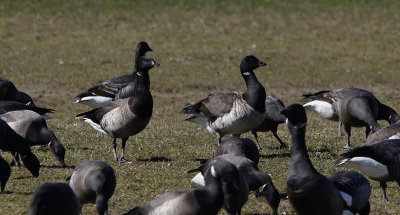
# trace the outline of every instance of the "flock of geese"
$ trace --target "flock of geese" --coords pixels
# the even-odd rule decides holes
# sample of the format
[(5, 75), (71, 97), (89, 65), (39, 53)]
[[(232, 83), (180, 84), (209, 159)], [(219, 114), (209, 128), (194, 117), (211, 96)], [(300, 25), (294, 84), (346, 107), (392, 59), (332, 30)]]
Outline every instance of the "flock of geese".
[[(213, 93), (196, 103), (183, 108), (181, 112), (189, 115), (185, 120), (202, 126), (218, 138), (218, 146), (213, 157), (199, 167), (188, 172), (198, 172), (191, 182), (203, 186), (202, 189), (171, 191), (158, 196), (153, 200), (126, 213), (128, 215), (151, 214), (216, 214), (223, 208), (230, 214), (241, 214), (241, 209), (248, 199), (249, 191), (254, 191), (255, 195), (264, 197), (274, 215), (278, 214), (280, 196), (269, 175), (258, 168), (261, 147), (258, 143), (257, 132), (270, 130), (280, 143), (281, 148), (287, 147), (277, 134), (278, 125), (285, 122), (292, 137), (289, 170), (286, 185), (287, 197), (296, 214), (307, 215), (332, 215), (369, 214), (371, 186), (365, 177), (379, 182), (383, 192), (383, 200), (388, 201), (386, 193), (386, 182), (395, 181), (400, 185), (400, 117), (392, 108), (381, 103), (370, 91), (354, 88), (347, 88), (330, 91), (323, 91), (303, 96), (311, 101), (303, 105), (293, 104), (287, 107), (278, 99), (267, 95), (263, 85), (257, 80), (254, 70), (267, 65), (254, 56), (245, 56), (240, 64), (240, 71), (247, 87), (246, 92)], [(115, 162), (130, 162), (125, 156), (125, 146), (129, 137), (137, 134), (145, 129), (151, 118), (153, 109), (153, 100), (150, 90), (149, 70), (160, 65), (146, 53), (152, 50), (146, 42), (140, 42), (136, 47), (135, 66), (133, 74), (117, 76), (97, 85), (78, 95), (75, 103), (85, 104), (95, 109), (76, 115), (96, 130), (111, 137), (113, 154)], [(29, 148), (34, 145), (48, 145), (50, 153), (64, 166), (65, 149), (56, 136), (47, 126), (45, 121), (54, 110), (36, 106), (31, 97), (27, 94), (18, 90), (10, 80), (0, 77), (0, 150), (11, 152), (14, 158), (11, 164), (20, 166), (19, 158), (34, 177), (38, 177), (41, 163)], [(41, 214), (80, 214), (84, 203), (95, 203), (98, 214), (108, 214), (108, 201), (113, 195), (116, 185), (116, 176), (112, 167), (103, 161), (89, 160), (78, 163), (69, 178), (69, 185), (64, 183), (47, 183), (40, 185), (32, 195), (28, 215)], [(347, 135), (347, 152), (342, 154), (335, 165), (348, 167), (358, 171), (344, 171), (336, 173), (329, 178), (319, 173), (314, 167), (308, 155), (305, 136), (307, 122), (306, 109), (317, 112), (323, 118), (339, 122), (339, 136), (343, 125)], [(359, 147), (350, 148), (351, 127), (365, 127), (366, 131), (366, 139)], [(10, 164), (0, 156), (0, 174), (1, 190), (3, 193), (11, 171)], [(240, 138), (241, 134), (251, 131), (258, 145), (248, 138)], [(383, 128), (378, 124), (377, 120), (387, 120), (390, 126)], [(117, 155), (117, 138), (121, 139), (121, 156)]]

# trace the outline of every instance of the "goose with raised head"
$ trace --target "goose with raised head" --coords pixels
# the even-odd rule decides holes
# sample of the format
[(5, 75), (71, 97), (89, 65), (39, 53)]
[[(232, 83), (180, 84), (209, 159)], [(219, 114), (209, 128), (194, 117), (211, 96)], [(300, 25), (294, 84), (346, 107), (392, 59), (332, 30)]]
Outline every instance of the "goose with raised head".
[(211, 94), (206, 98), (193, 105), (183, 108), (181, 112), (186, 114), (190, 114), (186, 121), (197, 123), (204, 127), (211, 133), (217, 135), (219, 145), (222, 137), (229, 134), (238, 135), (252, 130), (262, 122), (264, 118), (266, 93), (264, 87), (257, 79), (254, 70), (262, 66), (266, 66), (266, 64), (260, 61), (255, 57), (251, 55), (243, 58), (240, 65), (240, 71), (242, 76), (246, 83), (247, 89), (245, 93), (234, 92), (230, 93), (221, 93), (219, 92)]
[(26, 93), (18, 90), (14, 84), (11, 81), (4, 77), (0, 77), (0, 101), (13, 101), (20, 102), (24, 104), (35, 105), (32, 98)]
[(217, 148), (214, 154), (214, 157), (224, 154), (231, 154), (248, 158), (252, 161), (257, 165), (258, 165), (260, 154), (256, 144), (251, 140), (247, 138), (242, 138), (234, 136), (230, 136), (232, 137), (227, 137), (223, 139), (222, 139), (221, 143)]
[(386, 182), (391, 181), (396, 181), (400, 186), (400, 172), (398, 167), (400, 166), (400, 139), (393, 139), (391, 140), (385, 140), (372, 145), (358, 147), (353, 149), (348, 152), (342, 154), (340, 159), (336, 163), (337, 166), (342, 166), (347, 167), (358, 170), (364, 175), (373, 180), (379, 182), (382, 189), (384, 201), (387, 202), (386, 190), (387, 186)]
[(361, 142), (360, 146), (374, 145), (373, 144), (380, 142), (384, 140), (391, 139), (400, 139), (400, 122), (398, 122), (383, 128), (374, 133), (370, 136), (362, 143)]
[[(143, 130), (147, 125), (152, 115), (153, 105), (153, 99), (149, 87), (149, 70), (154, 67), (160, 65), (153, 59), (149, 62), (146, 55), (146, 60), (139, 58), (137, 70), (134, 74), (135, 78), (135, 85), (133, 89), (129, 91), (130, 93), (129, 97), (116, 100), (102, 107), (94, 109), (90, 111), (79, 114), (75, 117), (83, 116), (83, 120), (90, 125), (96, 130), (111, 137), (114, 156), (115, 161), (120, 162), (126, 162), (125, 155), (125, 146), (129, 137), (135, 135)], [(122, 151), (121, 156), (118, 160), (116, 152), (116, 138), (122, 138)]]
[(30, 141), (30, 146), (37, 145), (46, 145), (49, 147), (50, 151), (54, 157), (58, 160), (60, 164), (64, 167), (66, 166), (64, 161), (65, 155), (65, 149), (59, 141), (55, 135), (48, 127), (46, 122), (41, 115), (33, 111), (29, 110), (21, 110), (17, 111), (13, 111), (0, 115), (0, 119), (4, 120), (14, 131), (22, 137)]
[[(140, 70), (138, 67), (140, 63), (143, 59), (147, 59), (153, 63), (157, 63), (150, 57), (145, 55), (148, 51), (153, 51), (146, 42), (139, 42), (136, 48), (135, 65), (133, 74), (121, 75), (110, 79), (102, 83), (97, 85), (90, 88), (86, 91), (76, 96), (78, 99), (73, 103), (80, 103), (85, 104), (94, 108), (101, 107), (113, 101), (120, 90), (126, 86), (131, 83), (135, 84), (138, 77), (134, 74)], [(150, 79), (148, 74), (144, 74), (148, 76), (146, 77), (148, 87), (150, 87)]]

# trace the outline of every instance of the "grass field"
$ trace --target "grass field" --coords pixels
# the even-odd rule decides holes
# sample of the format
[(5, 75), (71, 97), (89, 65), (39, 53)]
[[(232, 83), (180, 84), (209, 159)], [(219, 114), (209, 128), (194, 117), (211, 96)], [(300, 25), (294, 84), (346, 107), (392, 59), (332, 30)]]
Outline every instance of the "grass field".
[[(190, 180), (194, 175), (185, 172), (199, 166), (199, 159), (211, 158), (216, 147), (215, 138), (204, 129), (184, 121), (185, 116), (179, 113), (184, 106), (205, 97), (211, 92), (245, 91), (245, 84), (239, 73), (239, 63), (244, 56), (252, 54), (269, 65), (256, 71), (257, 76), (267, 90), (267, 94), (280, 98), (286, 105), (306, 102), (299, 97), (305, 93), (345, 87), (357, 87), (370, 90), (383, 102), (400, 112), (400, 30), (400, 2), (387, 0), (333, 1), (318, 0), (310, 1), (278, 1), (274, 0), (226, 1), (186, 1), (182, 0), (140, 1), (81, 1), (77, 0), (67, 1), (22, 1), (2, 0), (0, 4), (0, 75), (12, 80), (19, 89), (30, 94), (37, 105), (57, 110), (48, 124), (67, 150), (66, 161), (69, 168), (61, 168), (45, 147), (36, 147), (32, 149), (38, 156), (42, 165), (39, 178), (32, 178), (28, 170), (14, 168), (4, 194), (0, 194), (0, 214), (26, 214), (30, 196), (39, 185), (46, 182), (64, 182), (76, 164), (84, 160), (93, 159), (104, 160), (112, 165), (117, 175), (117, 188), (109, 203), (110, 214), (121, 214), (136, 206), (143, 204), (168, 190), (190, 189)], [(155, 52), (148, 53), (162, 65), (150, 71), (152, 92), (154, 100), (153, 117), (146, 129), (129, 140), (127, 146), (127, 158), (134, 161), (130, 164), (116, 164), (113, 160), (110, 138), (99, 133), (83, 122), (73, 117), (77, 114), (90, 109), (85, 106), (72, 104), (74, 96), (92, 86), (114, 76), (131, 73), (134, 65), (133, 61), (136, 44), (146, 40)], [(343, 151), (346, 137), (337, 137), (337, 123), (321, 120), (316, 114), (308, 113), (307, 143), (310, 157), (317, 170), (328, 176), (343, 169), (334, 168), (333, 163)], [(289, 161), (289, 149), (276, 149), (279, 145), (271, 133), (259, 134), (263, 149), (259, 168), (270, 174), (280, 193), (284, 193)], [(373, 192), (371, 198), (372, 215), (400, 214), (400, 190), (397, 184), (389, 182), (387, 191), (390, 202), (384, 204), (378, 182), (371, 182)], [(270, 210), (264, 200), (251, 195), (243, 210), (243, 214), (270, 214)], [(356, 145), (363, 141), (364, 129), (353, 128), (352, 144)], [(282, 199), (278, 213), (294, 214), (287, 200)], [(286, 143), (291, 143), (286, 126), (281, 124), (278, 133)], [(95, 214), (94, 205), (85, 205), (81, 214)], [(11, 160), (9, 153), (1, 152), (5, 160)], [(249, 133), (242, 136), (252, 138)]]

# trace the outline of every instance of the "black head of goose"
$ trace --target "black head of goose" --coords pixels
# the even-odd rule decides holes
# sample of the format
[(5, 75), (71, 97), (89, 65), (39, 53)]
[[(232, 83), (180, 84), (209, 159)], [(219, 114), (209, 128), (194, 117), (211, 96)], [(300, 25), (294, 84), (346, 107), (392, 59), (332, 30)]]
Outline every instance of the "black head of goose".
[(35, 105), (32, 98), (27, 94), (24, 92), (18, 91), (14, 84), (9, 80), (4, 77), (0, 77), (0, 101), (16, 101), (25, 104)]
[(48, 129), (47, 124), (43, 117), (37, 113), (29, 110), (20, 110), (18, 111), (13, 111), (0, 115), (0, 119), (4, 120), (15, 132), (24, 138), (30, 141), (30, 145), (47, 145), (53, 155), (60, 163), (65, 168), (65, 161), (64, 163), (65, 153), (65, 149), (52, 131)]
[(271, 131), (276, 139), (278, 140), (280, 144), (280, 148), (284, 148), (287, 147), (285, 143), (281, 140), (277, 133), (278, 125), (282, 123), (285, 123), (286, 117), (281, 114), (281, 112), (285, 107), (282, 101), (274, 97), (270, 96), (266, 96), (265, 105), (266, 110), (265, 111), (265, 116), (264, 121), (260, 124), (254, 129), (251, 132), (255, 138), (258, 145), (259, 149), (261, 149), (258, 139), (257, 131), (258, 132), (262, 132)]
[(343, 166), (358, 170), (364, 175), (373, 180), (379, 181), (383, 192), (384, 201), (388, 201), (385, 190), (387, 186), (386, 181), (395, 181), (400, 185), (400, 172), (398, 167), (400, 164), (400, 139), (393, 139), (391, 140), (386, 140), (372, 145), (359, 147), (353, 149), (341, 155), (341, 157), (336, 163), (337, 166)]
[(254, 70), (262, 66), (266, 66), (266, 64), (260, 61), (256, 57), (252, 56), (247, 56), (241, 61), (240, 68), (241, 74), (246, 83), (247, 89), (245, 93), (231, 92), (233, 93), (219, 93), (219, 92), (211, 94), (206, 98), (193, 105), (188, 106), (182, 109), (181, 112), (187, 114), (192, 114), (185, 120), (202, 125), (204, 127), (210, 132), (217, 135), (219, 145), (222, 137), (228, 134), (240, 135), (251, 130), (261, 123), (264, 118), (265, 108), (265, 101), (266, 95), (264, 87), (262, 85), (257, 79), (253, 71)]
[[(112, 140), (114, 157), (115, 161), (120, 162), (126, 162), (125, 156), (125, 146), (129, 137), (135, 135), (143, 130), (147, 125), (152, 115), (153, 103), (153, 99), (149, 88), (148, 73), (150, 69), (154, 67), (154, 63), (147, 62), (142, 64), (148, 67), (143, 66), (140, 71), (134, 73), (135, 79), (135, 85), (126, 86), (132, 89), (125, 91), (130, 93), (129, 97), (116, 100), (102, 107), (94, 109), (90, 111), (79, 114), (75, 117), (83, 116), (83, 120), (97, 130), (104, 134), (111, 136)], [(116, 138), (122, 138), (122, 153), (120, 159), (117, 159), (116, 150)]]
[(35, 177), (39, 177), (40, 163), (37, 157), (31, 152), (30, 147), (31, 142), (17, 134), (6, 122), (0, 119), (0, 149), (4, 151), (16, 152), (20, 153), (23, 162), (25, 166), (31, 173)]
[(214, 157), (224, 154), (231, 154), (248, 158), (252, 161), (257, 165), (258, 165), (260, 154), (256, 144), (251, 140), (247, 138), (243, 138), (233, 136), (222, 139), (221, 143), (216, 150), (214, 154)]
[(341, 215), (344, 208), (343, 201), (333, 182), (321, 174), (315, 169), (310, 160), (307, 151), (305, 141), (305, 135), (307, 119), (305, 111), (302, 105), (296, 104), (292, 104), (281, 112), (288, 118), (287, 123), (289, 131), (292, 137), (291, 156), (289, 169), (289, 173), (287, 178), (286, 187), (288, 197), (290, 203), (295, 210), (297, 214), (316, 215), (324, 214), (327, 215)]
[(53, 109), (43, 108), (37, 106), (24, 104), (20, 102), (10, 101), (0, 101), (0, 114), (3, 114), (7, 112), (19, 110), (30, 110), (42, 115), (43, 118), (47, 119), (52, 118), (46, 115), (48, 113), (53, 113), (54, 111)]
[(78, 198), (74, 193), (72, 189), (66, 184), (62, 183), (47, 183), (40, 185), (32, 195), (30, 202), (30, 206), (28, 210), (28, 215), (48, 215), (52, 214), (63, 215), (79, 215), (81, 212), (81, 205)]
[(112, 167), (103, 161), (94, 160), (90, 160), (79, 163), (75, 168), (70, 179), (70, 185), (82, 204), (91, 203), (95, 203), (97, 211), (99, 215), (108, 214), (108, 201), (112, 196), (114, 192), (116, 185), (116, 178), (115, 173)]
[[(135, 61), (135, 65), (133, 74), (122, 75), (120, 76), (114, 77), (102, 83), (97, 85), (90, 88), (86, 91), (76, 96), (78, 99), (73, 103), (80, 103), (85, 104), (94, 108), (101, 107), (109, 103), (114, 100), (119, 90), (120, 90), (129, 84), (135, 81), (137, 76), (133, 75), (137, 72), (137, 68), (140, 63), (142, 57), (149, 51), (153, 51), (146, 42), (139, 42), (136, 48)], [(148, 74), (144, 74), (148, 76), (147, 77), (148, 86), (150, 86), (150, 80)]]
[(1, 192), (4, 193), (5, 187), (7, 182), (9, 178), (11, 173), (11, 169), (8, 163), (0, 156), (0, 178), (1, 188)]
[(210, 215), (218, 213), (222, 207), (224, 202), (223, 183), (231, 180), (227, 176), (223, 174), (227, 170), (232, 168), (230, 162), (215, 162), (209, 169), (209, 173), (208, 182), (203, 189), (176, 191), (171, 191), (163, 194), (157, 197), (153, 200), (142, 206), (133, 209), (124, 215), (135, 215), (158, 214), (195, 215), (208, 214)]
[(373, 144), (380, 142), (384, 140), (391, 139), (400, 139), (400, 122), (396, 123), (395, 123), (383, 128), (374, 133), (370, 136), (362, 143), (361, 142), (360, 146), (374, 145)]

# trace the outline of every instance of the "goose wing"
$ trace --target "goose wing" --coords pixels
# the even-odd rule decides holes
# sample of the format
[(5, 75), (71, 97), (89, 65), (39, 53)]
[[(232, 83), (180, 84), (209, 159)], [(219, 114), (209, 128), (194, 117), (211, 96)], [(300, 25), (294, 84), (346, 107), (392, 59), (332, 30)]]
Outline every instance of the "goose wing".
[(78, 98), (82, 98), (86, 96), (102, 96), (107, 97), (114, 98), (120, 89), (124, 87), (135, 80), (133, 75), (122, 75), (110, 79), (102, 83), (92, 87), (87, 90), (87, 91), (77, 95)]
[(381, 129), (374, 133), (365, 140), (360, 146), (365, 146), (372, 145), (374, 144), (390, 138), (392, 139), (396, 138), (400, 138), (400, 123), (397, 123), (390, 125)]

